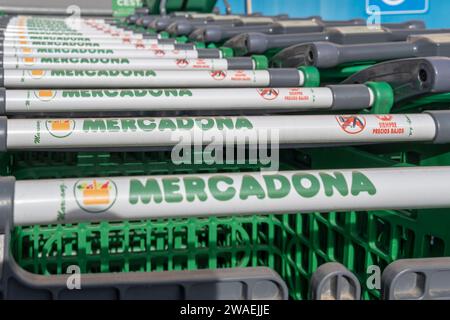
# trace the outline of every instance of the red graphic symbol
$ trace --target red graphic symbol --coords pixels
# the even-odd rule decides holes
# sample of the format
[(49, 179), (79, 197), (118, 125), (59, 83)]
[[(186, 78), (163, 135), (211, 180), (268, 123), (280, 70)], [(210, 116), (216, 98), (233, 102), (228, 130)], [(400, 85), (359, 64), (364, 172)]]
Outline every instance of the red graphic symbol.
[(135, 46), (137, 49), (141, 48), (145, 48), (145, 45), (142, 40), (138, 40), (135, 45)]
[(188, 66), (189, 65), (189, 61), (186, 59), (177, 59), (176, 62), (177, 66), (181, 68), (184, 68)]
[(155, 55), (158, 56), (164, 56), (166, 54), (164, 50), (155, 50)]
[(213, 71), (209, 74), (211, 74), (211, 77), (215, 80), (224, 80), (226, 78), (227, 74), (225, 71)]
[(350, 134), (356, 134), (360, 133), (365, 129), (366, 125), (366, 120), (364, 117), (360, 116), (348, 115), (349, 116), (346, 115), (342, 116), (336, 116), (336, 119), (341, 128), (347, 133)]
[(377, 116), (375, 117), (382, 121), (390, 121), (394, 118), (393, 117), (392, 115), (379, 115), (381, 116)]
[(275, 100), (279, 95), (279, 91), (278, 89), (270, 88), (265, 88), (263, 89), (257, 89), (257, 90), (261, 97), (265, 99), (266, 100)]

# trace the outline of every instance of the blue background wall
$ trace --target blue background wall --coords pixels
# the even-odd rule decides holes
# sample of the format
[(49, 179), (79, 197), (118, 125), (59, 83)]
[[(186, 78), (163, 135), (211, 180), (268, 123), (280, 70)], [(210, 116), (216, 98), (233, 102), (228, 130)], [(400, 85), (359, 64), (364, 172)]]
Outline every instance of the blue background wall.
[[(356, 18), (367, 18), (366, 9), (366, 0), (253, 0), (253, 12), (261, 12), (267, 15), (272, 15), (282, 13), (288, 13), (293, 17), (305, 17), (313, 15), (319, 15), (328, 20), (344, 20)], [(419, 14), (385, 15), (382, 16), (382, 22), (399, 22), (407, 20), (416, 19), (425, 20), (429, 28), (450, 28), (450, 0), (429, 0), (429, 9), (427, 13)], [(234, 13), (245, 13), (245, 0), (229, 0)], [(219, 6), (224, 13), (224, 7), (221, 0), (218, 0)], [(407, 2), (426, 1), (424, 0), (405, 0)]]

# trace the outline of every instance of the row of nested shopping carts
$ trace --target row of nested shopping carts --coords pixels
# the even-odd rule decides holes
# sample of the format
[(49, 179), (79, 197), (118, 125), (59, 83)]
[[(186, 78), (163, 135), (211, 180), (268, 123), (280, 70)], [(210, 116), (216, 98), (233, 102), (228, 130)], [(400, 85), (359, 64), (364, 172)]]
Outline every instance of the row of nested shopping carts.
[[(368, 26), (365, 20), (325, 21), (319, 17), (295, 18), (284, 15), (275, 16), (218, 14), (176, 11), (162, 15), (153, 13), (151, 5), (126, 18), (5, 14), (1, 17), (2, 59), (0, 105), (0, 297), (7, 299), (316, 299), (350, 300), (365, 299), (450, 299), (450, 216), (450, 122), (450, 58), (450, 29), (430, 30), (420, 21)], [(81, 290), (66, 280), (76, 272), (81, 273)], [(210, 10), (215, 1), (199, 1), (198, 11)]]

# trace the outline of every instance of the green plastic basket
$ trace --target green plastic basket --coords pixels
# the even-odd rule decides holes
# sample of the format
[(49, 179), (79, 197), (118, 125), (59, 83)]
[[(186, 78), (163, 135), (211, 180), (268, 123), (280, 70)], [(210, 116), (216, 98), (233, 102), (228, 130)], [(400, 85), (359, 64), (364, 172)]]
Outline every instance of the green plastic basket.
[[(168, 13), (169, 12), (178, 11), (182, 11), (183, 4), (184, 0), (167, 0), (166, 8)], [(160, 12), (160, 0), (145, 0), (145, 4), (144, 6), (148, 8), (151, 15), (152, 14), (159, 14)]]
[[(316, 214), (314, 220), (316, 227), (317, 235), (315, 253), (326, 261), (338, 261), (345, 265), (357, 275), (363, 286), (363, 298), (379, 298), (379, 291), (366, 289), (366, 281), (371, 274), (367, 274), (367, 268), (372, 265), (380, 266), (381, 270), (390, 263), (396, 260), (401, 259), (450, 256), (450, 234), (447, 229), (450, 224), (449, 208), (428, 210), (376, 211), (369, 212), (333, 213)], [(328, 150), (312, 150), (308, 155), (313, 159), (311, 167), (315, 169), (348, 168), (368, 168), (396, 166), (433, 166), (450, 165), (450, 146), (401, 145), (367, 147), (365, 151), (349, 148), (333, 150), (332, 155), (333, 162), (329, 162), (330, 154)]]
[[(363, 297), (367, 299), (380, 298), (378, 290), (367, 290), (365, 286), (368, 265), (377, 265), (383, 268), (396, 259), (444, 256), (450, 256), (450, 236), (448, 229), (450, 218), (446, 209), (438, 210), (392, 211), (299, 214), (240, 217), (175, 219), (151, 221), (129, 221), (118, 223), (102, 223), (20, 227), (13, 231), (12, 251), (16, 260), (24, 269), (37, 274), (62, 274), (68, 265), (76, 264), (86, 273), (209, 269), (229, 267), (266, 266), (275, 269), (287, 282), (292, 299), (307, 299), (311, 275), (323, 263), (333, 261), (341, 262), (357, 275), (363, 285)], [(245, 171), (258, 170), (258, 166), (242, 166), (214, 167), (201, 165), (180, 167), (170, 163), (167, 153), (128, 153), (80, 154), (20, 153), (5, 156), (9, 173), (23, 179), (66, 177), (90, 175), (172, 174), (229, 171)], [(382, 147), (380, 152), (375, 147), (369, 150), (351, 148), (312, 150), (306, 152), (286, 151), (282, 153), (283, 164), (282, 169), (376, 167), (449, 164), (450, 150), (444, 147), (421, 150), (388, 152)], [(396, 151), (402, 148), (392, 147)]]
[(212, 12), (217, 2), (217, 0), (187, 0), (186, 9), (184, 10), (189, 11), (207, 13)]

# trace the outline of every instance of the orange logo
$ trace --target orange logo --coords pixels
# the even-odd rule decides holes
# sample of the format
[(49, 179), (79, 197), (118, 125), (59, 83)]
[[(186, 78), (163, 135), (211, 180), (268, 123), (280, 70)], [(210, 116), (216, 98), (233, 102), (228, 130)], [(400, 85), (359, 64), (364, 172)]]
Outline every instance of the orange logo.
[(38, 91), (34, 91), (34, 93), (35, 97), (42, 101), (49, 101), (53, 99), (56, 95), (56, 92), (58, 91), (50, 90), (36, 90)]
[(51, 130), (58, 131), (66, 131), (70, 129), (70, 121), (68, 120), (53, 120), (55, 121), (51, 121)]
[(47, 120), (46, 123), (46, 128), (50, 135), (54, 137), (59, 139), (61, 138), (65, 138), (71, 135), (75, 129), (76, 123), (74, 120), (62, 119), (59, 119), (55, 120)]
[(77, 182), (74, 186), (74, 193), (76, 201), (80, 208), (85, 211), (91, 213), (98, 213), (103, 212), (109, 209), (114, 203), (117, 197), (117, 187), (113, 181), (109, 179), (94, 179), (90, 181), (85, 181), (81, 180)]
[(25, 47), (21, 49), (22, 53), (26, 54), (30, 54), (32, 53), (32, 49), (27, 47)]
[(29, 66), (34, 65), (34, 64), (36, 61), (36, 59), (32, 57), (24, 57), (22, 60), (24, 64), (28, 65)]
[(28, 72), (33, 79), (38, 79), (43, 77), (44, 75), (45, 77), (46, 71), (39, 69), (35, 69), (37, 70), (29, 70)]
[(108, 181), (101, 185), (97, 184), (97, 181), (94, 179), (92, 184), (84, 185), (83, 192), (83, 205), (102, 205), (110, 203), (110, 194), (109, 181)]

